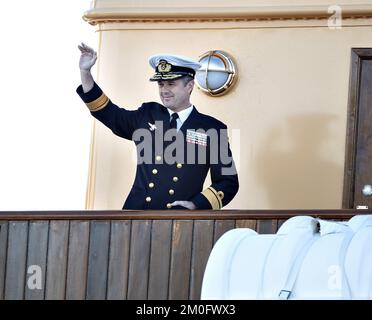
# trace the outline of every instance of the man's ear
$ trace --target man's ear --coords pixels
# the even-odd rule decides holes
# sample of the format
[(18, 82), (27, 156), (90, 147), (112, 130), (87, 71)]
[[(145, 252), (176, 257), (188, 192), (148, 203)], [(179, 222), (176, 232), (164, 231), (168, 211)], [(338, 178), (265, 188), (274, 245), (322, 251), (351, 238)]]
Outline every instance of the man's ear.
[(190, 94), (192, 94), (190, 93), (194, 90), (193, 89), (195, 82), (196, 81), (192, 80), (188, 82), (187, 85), (187, 86), (190, 91), (189, 90)]

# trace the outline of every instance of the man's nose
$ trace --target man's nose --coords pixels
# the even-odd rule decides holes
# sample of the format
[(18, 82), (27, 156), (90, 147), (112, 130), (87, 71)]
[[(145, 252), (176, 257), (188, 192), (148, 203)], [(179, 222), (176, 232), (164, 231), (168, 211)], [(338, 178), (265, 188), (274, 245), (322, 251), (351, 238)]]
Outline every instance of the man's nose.
[(165, 86), (163, 86), (160, 88), (160, 92), (163, 94), (167, 94), (170, 93), (169, 88)]

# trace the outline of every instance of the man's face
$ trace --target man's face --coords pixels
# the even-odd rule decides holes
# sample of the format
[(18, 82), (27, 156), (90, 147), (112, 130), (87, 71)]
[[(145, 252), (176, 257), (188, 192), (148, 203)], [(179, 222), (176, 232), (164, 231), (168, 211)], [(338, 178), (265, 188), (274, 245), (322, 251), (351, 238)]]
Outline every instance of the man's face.
[(177, 80), (158, 81), (159, 91), (160, 97), (164, 106), (172, 110), (173, 111), (177, 112), (181, 110), (190, 105), (190, 95), (193, 88), (194, 82), (193, 80), (189, 82), (185, 85), (184, 80), (180, 79), (175, 79)]

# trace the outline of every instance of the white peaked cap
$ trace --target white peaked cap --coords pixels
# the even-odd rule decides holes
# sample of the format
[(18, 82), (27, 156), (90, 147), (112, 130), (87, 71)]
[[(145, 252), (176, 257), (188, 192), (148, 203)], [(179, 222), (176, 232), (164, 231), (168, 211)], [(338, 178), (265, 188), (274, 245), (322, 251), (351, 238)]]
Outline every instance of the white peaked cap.
[(164, 60), (173, 65), (176, 66), (184, 67), (192, 69), (196, 71), (201, 68), (201, 64), (200, 63), (185, 56), (164, 53), (162, 54), (158, 54), (154, 55), (149, 58), (149, 62), (150, 66), (154, 69), (158, 66), (160, 61)]

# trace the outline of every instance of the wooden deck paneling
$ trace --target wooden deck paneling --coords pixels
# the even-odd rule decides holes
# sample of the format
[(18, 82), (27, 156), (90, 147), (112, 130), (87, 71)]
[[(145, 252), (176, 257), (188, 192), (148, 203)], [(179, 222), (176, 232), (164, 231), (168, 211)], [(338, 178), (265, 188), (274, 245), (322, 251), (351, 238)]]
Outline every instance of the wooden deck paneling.
[(149, 275), (148, 294), (148, 299), (153, 300), (166, 300), (168, 296), (169, 278), (171, 254), (172, 228), (172, 220), (154, 220), (152, 227), (151, 251)]
[(144, 220), (140, 221), (132, 221), (132, 229), (130, 245), (129, 276), (128, 274), (128, 290), (127, 297), (132, 300), (147, 299), (148, 278), (149, 268), (151, 242), (151, 230), (152, 222), (148, 220)]
[(88, 262), (89, 240), (90, 223), (87, 221), (70, 221), (69, 244), (68, 251), (68, 255), (66, 293), (66, 299), (71, 300), (84, 300), (86, 296)]
[(194, 220), (194, 226), (192, 246), (191, 262), (190, 273), (190, 287), (189, 298), (195, 300), (200, 299), (201, 287), (205, 268), (208, 260), (209, 254), (211, 252), (213, 244), (214, 226), (214, 221), (206, 220)]
[(190, 272), (193, 229), (193, 220), (175, 220), (173, 224), (172, 236), (171, 259), (169, 282), (169, 299), (175, 300), (189, 299)]
[(5, 283), (6, 265), (7, 257), (7, 253), (8, 231), (8, 223), (5, 221), (0, 221), (0, 300), (4, 299)]
[(123, 300), (127, 298), (128, 276), (130, 243), (131, 235), (131, 221), (111, 221), (111, 232), (110, 247), (107, 292), (107, 299), (114, 300)]
[[(28, 239), (27, 262), (27, 267), (28, 275), (35, 275), (36, 277), (37, 272), (41, 271), (41, 278), (40, 285), (41, 283), (41, 288), (38, 287), (37, 279), (34, 277), (29, 277), (27, 282), (25, 286), (25, 300), (43, 300), (45, 296), (45, 282), (41, 281), (45, 278), (45, 274), (47, 262), (48, 237), (49, 225), (49, 221), (30, 221), (28, 231), (29, 234)], [(31, 282), (29, 287), (28, 283), (29, 280)]]
[(89, 250), (87, 282), (87, 289), (86, 298), (92, 300), (99, 299), (97, 300), (106, 299), (107, 282), (108, 274), (108, 267), (110, 232), (110, 222), (106, 221), (92, 221), (90, 230)]
[(68, 250), (69, 221), (51, 221), (49, 225), (48, 253), (46, 271), (46, 278), (45, 299), (50, 300), (61, 300), (65, 298), (66, 280)]
[[(235, 211), (158, 212), (128, 212), (122, 211), (94, 212), (0, 212), (0, 299), (153, 299), (199, 299), (204, 271), (210, 253), (215, 242), (226, 232), (235, 228), (251, 228), (260, 233), (274, 233), (292, 215), (310, 215), (330, 219), (345, 220), (356, 214), (372, 214), (371, 210), (316, 210), (286, 211), (282, 210), (242, 211)], [(33, 283), (35, 274), (29, 266), (40, 266), (42, 288), (36, 289), (28, 284)]]
[(20, 221), (15, 222), (10, 222), (8, 228), (8, 244), (6, 262), (5, 294), (4, 295), (6, 300), (19, 300), (24, 299), (25, 278), (27, 267), (26, 263), (27, 251), (28, 225), (28, 222)]

